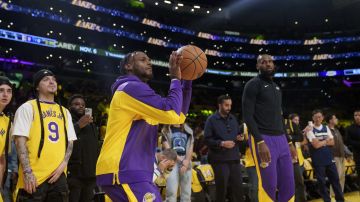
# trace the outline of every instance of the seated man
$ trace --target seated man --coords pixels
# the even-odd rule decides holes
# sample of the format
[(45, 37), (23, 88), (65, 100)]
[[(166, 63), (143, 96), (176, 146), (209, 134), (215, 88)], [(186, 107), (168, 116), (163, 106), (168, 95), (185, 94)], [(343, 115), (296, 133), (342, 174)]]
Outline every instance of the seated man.
[(154, 164), (154, 170), (153, 181), (156, 185), (160, 186), (162, 185), (166, 186), (166, 178), (173, 168), (176, 162), (177, 158), (177, 154), (175, 150), (171, 149), (164, 149), (163, 151), (159, 152), (156, 153), (156, 161)]

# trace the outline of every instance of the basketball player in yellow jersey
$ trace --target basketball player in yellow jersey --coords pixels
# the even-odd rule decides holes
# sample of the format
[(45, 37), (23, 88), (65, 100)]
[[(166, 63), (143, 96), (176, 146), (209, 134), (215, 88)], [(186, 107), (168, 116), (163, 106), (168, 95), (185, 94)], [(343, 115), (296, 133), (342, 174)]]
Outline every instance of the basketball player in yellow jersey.
[(20, 162), (19, 171), (19, 177), (17, 186), (18, 190), (17, 201), (21, 202), (25, 201), (38, 202), (68, 202), (68, 189), (66, 179), (64, 172), (71, 154), (73, 146), (73, 142), (76, 138), (71, 116), (68, 110), (55, 102), (54, 100), (57, 89), (57, 82), (55, 76), (51, 71), (43, 69), (34, 74), (33, 80), (35, 89), (37, 94), (37, 98), (29, 101), (20, 106), (16, 112), (14, 120), (14, 129), (13, 134)]
[[(7, 163), (6, 163), (9, 144), (9, 135), (11, 124), (10, 119), (4, 114), (4, 110), (6, 107), (10, 102), (12, 98), (12, 85), (7, 77), (1, 76), (0, 77), (0, 189), (1, 191), (4, 187), (4, 183), (6, 179), (6, 175), (5, 173), (7, 169)], [(1, 194), (0, 197), (0, 202), (4, 201), (3, 200)]]

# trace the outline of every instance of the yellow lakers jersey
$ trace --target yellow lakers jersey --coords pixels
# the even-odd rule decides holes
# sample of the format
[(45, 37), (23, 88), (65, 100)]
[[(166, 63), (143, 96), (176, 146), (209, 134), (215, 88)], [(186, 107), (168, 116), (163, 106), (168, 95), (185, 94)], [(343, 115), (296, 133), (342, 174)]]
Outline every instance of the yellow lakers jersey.
[[(4, 154), (5, 152), (6, 136), (8, 135), (9, 123), (9, 118), (5, 115), (1, 115), (0, 118), (0, 156)], [(0, 197), (0, 202), (4, 201), (3, 200), (1, 194)]]
[[(42, 111), (41, 115), (37, 106), (36, 100), (27, 101), (31, 104), (33, 111), (33, 119), (30, 130), (27, 143), (27, 147), (29, 151), (29, 159), (31, 168), (37, 180), (38, 185), (42, 184), (45, 181), (49, 178), (51, 174), (61, 163), (64, 160), (66, 148), (66, 142), (64, 127), (64, 123), (67, 123), (60, 110), (60, 106), (56, 103), (50, 103), (40, 102), (40, 106)], [(40, 115), (43, 117), (44, 135), (44, 142), (40, 158), (38, 157), (38, 153), (41, 136), (41, 128)], [(22, 166), (19, 166), (19, 178), (17, 186), (19, 188), (24, 188), (23, 179), (23, 173)], [(67, 116), (67, 112), (65, 108), (63, 108), (64, 116)]]
[[(245, 167), (254, 167), (255, 165), (252, 154), (250, 148), (251, 147), (247, 147), (245, 153), (245, 157), (244, 159), (245, 163)], [(249, 137), (247, 126), (244, 123), (244, 136), (246, 141), (248, 141)]]
[(0, 118), (0, 155), (3, 155), (5, 152), (6, 136), (8, 132), (9, 124), (9, 118), (5, 115), (1, 115)]
[(300, 142), (296, 142), (295, 145), (297, 151), (298, 161), (300, 166), (303, 166), (304, 162), (304, 158), (301, 147), (301, 143)]

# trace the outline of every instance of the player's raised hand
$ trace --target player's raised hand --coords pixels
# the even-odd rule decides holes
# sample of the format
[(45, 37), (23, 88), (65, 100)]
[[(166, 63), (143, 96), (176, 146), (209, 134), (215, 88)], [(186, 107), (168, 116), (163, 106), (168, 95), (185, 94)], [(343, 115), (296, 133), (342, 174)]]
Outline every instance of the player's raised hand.
[(179, 53), (173, 50), (170, 56), (169, 63), (169, 73), (171, 78), (174, 78), (181, 79), (180, 62), (181, 64), (182, 59), (182, 55)]

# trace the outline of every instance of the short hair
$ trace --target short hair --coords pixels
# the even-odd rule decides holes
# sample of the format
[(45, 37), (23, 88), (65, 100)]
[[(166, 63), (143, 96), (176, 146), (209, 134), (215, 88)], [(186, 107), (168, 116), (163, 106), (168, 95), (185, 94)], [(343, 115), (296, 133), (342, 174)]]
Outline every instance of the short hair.
[(163, 154), (166, 159), (175, 161), (176, 163), (177, 158), (177, 154), (175, 150), (173, 149), (164, 149), (161, 153)]
[(121, 75), (125, 75), (129, 72), (127, 72), (125, 66), (130, 63), (130, 62), (138, 51), (135, 51), (127, 53), (121, 61), (119, 66), (120, 72)]
[(291, 120), (295, 118), (295, 117), (299, 117), (299, 115), (295, 113), (293, 113), (291, 114), (287, 117)]
[(83, 99), (85, 102), (85, 99), (83, 95), (81, 94), (75, 94), (71, 96), (68, 101), (68, 106), (70, 107), (71, 106), (73, 101), (78, 98)]
[(325, 120), (328, 124), (329, 122), (333, 117), (333, 116), (337, 116), (336, 115), (335, 113), (328, 113), (326, 116)]
[(316, 109), (312, 111), (312, 116), (318, 113), (321, 113), (323, 116), (323, 114), (322, 110), (318, 109)]
[(220, 104), (222, 104), (224, 100), (228, 100), (232, 98), (228, 95), (220, 95), (217, 99), (217, 103)]
[(258, 55), (257, 59), (257, 63), (260, 63), (261, 59), (265, 56), (269, 56), (272, 60), (274, 60), (273, 56), (268, 54), (262, 54)]
[(359, 109), (355, 109), (354, 112), (354, 113), (359, 112), (360, 112), (360, 107)]

